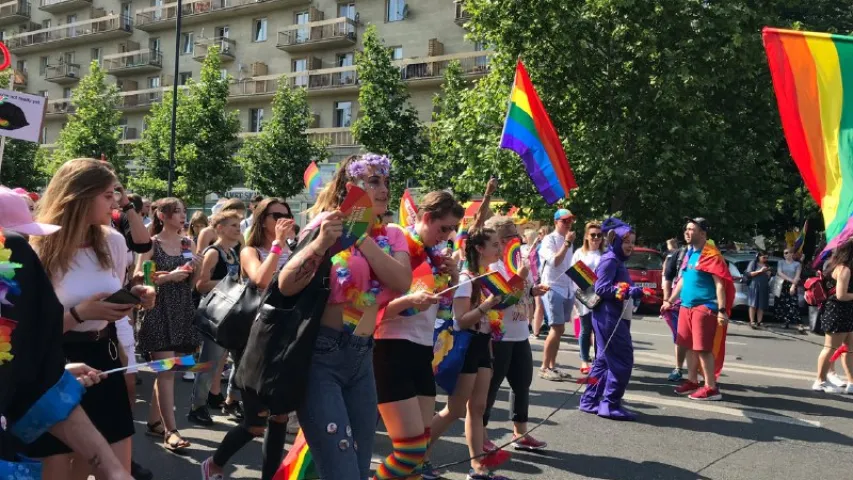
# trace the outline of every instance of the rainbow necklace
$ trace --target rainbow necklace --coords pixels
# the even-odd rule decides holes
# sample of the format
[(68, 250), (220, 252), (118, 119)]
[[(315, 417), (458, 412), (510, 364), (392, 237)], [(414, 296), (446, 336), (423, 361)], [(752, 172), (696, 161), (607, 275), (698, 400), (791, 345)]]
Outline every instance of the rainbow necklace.
[[(365, 310), (376, 304), (376, 299), (381, 290), (381, 285), (371, 268), (370, 274), (369, 287), (368, 291), (362, 291), (352, 278), (349, 262), (353, 255), (361, 256), (355, 245), (338, 253), (332, 257), (331, 261), (337, 272), (337, 281), (342, 289), (347, 302), (343, 307), (343, 317), (344, 327), (347, 332), (353, 333), (357, 327)], [(390, 254), (390, 245), (387, 235), (387, 228), (377, 221), (371, 228), (369, 235), (383, 251)]]
[[(21, 291), (18, 282), (14, 280), (16, 270), (23, 266), (18, 263), (10, 262), (12, 251), (5, 247), (5, 238), (0, 227), (0, 304), (5, 305), (13, 305), (6, 298), (8, 294), (16, 295), (20, 295)], [(14, 357), (12, 350), (11, 335), (17, 325), (16, 321), (2, 317), (0, 317), (0, 365), (11, 361)]]
[[(444, 290), (449, 286), (451, 278), (449, 274), (441, 273), (440, 268), (440, 261), (441, 255), (436, 247), (425, 247), (421, 238), (417, 233), (413, 226), (409, 226), (404, 231), (409, 249), (412, 269), (417, 268), (424, 260), (430, 267), (435, 280), (435, 291), (439, 292)], [(437, 317), (443, 320), (452, 318), (452, 302), (453, 296), (451, 291), (441, 296)], [(408, 317), (417, 314), (420, 310), (412, 307), (403, 311), (400, 315)]]

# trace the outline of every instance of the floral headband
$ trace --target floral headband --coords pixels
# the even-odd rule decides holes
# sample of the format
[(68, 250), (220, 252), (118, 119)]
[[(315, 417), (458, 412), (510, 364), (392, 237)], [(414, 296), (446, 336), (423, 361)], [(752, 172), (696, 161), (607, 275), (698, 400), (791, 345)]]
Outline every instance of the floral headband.
[(388, 175), (390, 171), (390, 160), (388, 156), (371, 153), (366, 153), (357, 160), (351, 162), (347, 167), (347, 173), (350, 178), (358, 178), (362, 176), (368, 175), (371, 166), (377, 174), (384, 175)]

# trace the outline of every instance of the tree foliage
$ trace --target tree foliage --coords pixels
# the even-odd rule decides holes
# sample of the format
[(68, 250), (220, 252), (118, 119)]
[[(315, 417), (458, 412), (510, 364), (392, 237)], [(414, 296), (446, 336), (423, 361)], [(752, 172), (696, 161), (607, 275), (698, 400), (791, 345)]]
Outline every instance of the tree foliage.
[(428, 161), (430, 168), (419, 169), (416, 173), (416, 177), (423, 191), (430, 191), (451, 188), (457, 191), (456, 184), (460, 176), (465, 170), (465, 164), (459, 161), (460, 157), (454, 131), (460, 112), (465, 90), (467, 86), (463, 78), (460, 63), (454, 60), (449, 64), (444, 76), (444, 81), (441, 93), (436, 95), (433, 99), (435, 110), (433, 114), (433, 122), (429, 127), (429, 146)]
[[(0, 168), (0, 179), (2, 184), (12, 188), (20, 187), (30, 191), (40, 188), (46, 183), (46, 178), (39, 169), (36, 162), (36, 155), (39, 149), (39, 143), (8, 138), (5, 143)], [(12, 82), (13, 71), (9, 69), (0, 72), (0, 88), (9, 89)]]
[(463, 92), (458, 116), (447, 129), (450, 145), (466, 169), (454, 186), (464, 194), (478, 192), (492, 173), (502, 179), (498, 195), (542, 219), (552, 210), (536, 193), (516, 154), (497, 149), (516, 58), (522, 58), (564, 144), (580, 188), (564, 203), (584, 219), (618, 214), (636, 225), (647, 243), (673, 236), (681, 226), (683, 215), (705, 215), (715, 224), (715, 238), (744, 238), (763, 222), (802, 223), (790, 209), (790, 197), (802, 183), (790, 159), (780, 124), (759, 30), (766, 25), (828, 31), (833, 24), (850, 28), (853, 14), (830, 1), (772, 0), (767, 2), (678, 0), (647, 2), (616, 0), (467, 0), (472, 38), (494, 48), (490, 72), (473, 90)]
[(238, 160), (243, 169), (246, 184), (267, 195), (289, 198), (302, 192), (303, 173), (312, 160), (321, 161), (329, 157), (325, 145), (317, 145), (308, 140), (306, 133), (313, 118), (306, 99), (306, 92), (303, 88), (292, 89), (286, 79), (281, 79), (272, 105), (272, 114), (270, 120), (264, 123), (261, 132), (255, 137), (248, 138), (243, 144), (238, 154)]
[(119, 110), (120, 99), (118, 86), (106, 83), (106, 72), (97, 61), (92, 61), (89, 72), (72, 91), (71, 101), (74, 111), (70, 114), (67, 122), (60, 132), (57, 142), (57, 146), (47, 166), (47, 174), (52, 175), (65, 162), (78, 157), (99, 158), (103, 157), (110, 161), (121, 179), (127, 178), (126, 155), (119, 143), (121, 136), (120, 121), (123, 113)]
[[(220, 76), (221, 64), (218, 45), (211, 45), (202, 67), (199, 82), (189, 81), (187, 92), (178, 92), (177, 105), (176, 141), (174, 194), (189, 204), (203, 204), (204, 197), (211, 193), (223, 194), (240, 181), (239, 167), (234, 158), (239, 146), (238, 134), (240, 130), (239, 111), (226, 111), (228, 92), (228, 78), (224, 79)], [(137, 154), (142, 164), (143, 172), (139, 177), (132, 180), (131, 185), (134, 190), (154, 197), (166, 195), (168, 175), (172, 96), (167, 93), (161, 105), (155, 105), (147, 119), (148, 126), (137, 148)]]
[(357, 73), (360, 85), (359, 96), (359, 115), (352, 128), (355, 140), (368, 151), (390, 156), (394, 167), (392, 190), (396, 198), (406, 186), (406, 180), (412, 177), (428, 147), (423, 125), (418, 119), (418, 113), (411, 104), (408, 88), (401, 76), (400, 69), (392, 64), (390, 51), (381, 40), (374, 25), (370, 25), (366, 30), (363, 39), (363, 51), (356, 53)]

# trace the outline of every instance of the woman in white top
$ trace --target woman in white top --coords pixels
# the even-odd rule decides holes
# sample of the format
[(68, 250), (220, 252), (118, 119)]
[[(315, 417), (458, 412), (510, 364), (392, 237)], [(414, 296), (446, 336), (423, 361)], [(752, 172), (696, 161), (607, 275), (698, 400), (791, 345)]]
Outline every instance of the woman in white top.
[[(571, 262), (572, 266), (580, 261), (587, 265), (592, 271), (596, 270), (604, 250), (601, 224), (596, 222), (588, 222), (585, 227), (585, 232), (583, 240), (583, 247), (577, 250), (573, 255)], [(575, 303), (581, 322), (581, 333), (579, 339), (581, 365), (580, 372), (585, 375), (589, 373), (592, 360), (590, 353), (591, 347), (592, 323), (591, 310), (585, 306), (576, 298)]]
[[(85, 363), (101, 371), (121, 367), (118, 339), (114, 322), (127, 317), (135, 305), (112, 303), (103, 300), (122, 288), (125, 278), (128, 252), (124, 237), (109, 226), (115, 197), (117, 180), (111, 170), (101, 162), (91, 159), (77, 159), (65, 163), (53, 177), (39, 206), (37, 222), (59, 225), (63, 228), (53, 236), (33, 237), (32, 242), (60, 300), (66, 309), (65, 322), (74, 326), (63, 337), (63, 352), (67, 361)], [(94, 424), (109, 443), (126, 470), (130, 470), (131, 440), (134, 430), (132, 413), (123, 375), (110, 375), (86, 391), (81, 403), (83, 408)], [(50, 434), (45, 434), (28, 447), (28, 455), (43, 459), (44, 478), (84, 480), (96, 471), (88, 460), (72, 453), (70, 449)], [(139, 286), (132, 290), (150, 306), (154, 296), (153, 290)]]

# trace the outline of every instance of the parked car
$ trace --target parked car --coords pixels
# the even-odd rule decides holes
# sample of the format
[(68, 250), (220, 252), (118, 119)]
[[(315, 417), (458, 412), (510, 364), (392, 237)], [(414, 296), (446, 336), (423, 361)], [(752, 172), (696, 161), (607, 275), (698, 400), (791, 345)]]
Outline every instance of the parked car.
[[(745, 273), (749, 263), (755, 259), (755, 255), (751, 254), (737, 253), (724, 255), (729, 265), (729, 269), (734, 280), (736, 293), (734, 307), (737, 310), (744, 310), (748, 309), (748, 288)], [(779, 263), (785, 260), (779, 257), (772, 256), (768, 258), (768, 263), (774, 272), (777, 271)], [(802, 310), (806, 307), (803, 288), (801, 284), (798, 288), (798, 303)], [(776, 298), (771, 294), (769, 300), (769, 308), (765, 315), (772, 315)], [(775, 274), (771, 279), (771, 286), (775, 279)]]
[(634, 285), (639, 287), (648, 288), (654, 291), (654, 296), (650, 297), (644, 297), (641, 302), (641, 306), (652, 307), (659, 307), (662, 303), (663, 298), (662, 283), (662, 272), (664, 257), (661, 253), (653, 249), (641, 247), (636, 247), (630, 257), (625, 264)]

